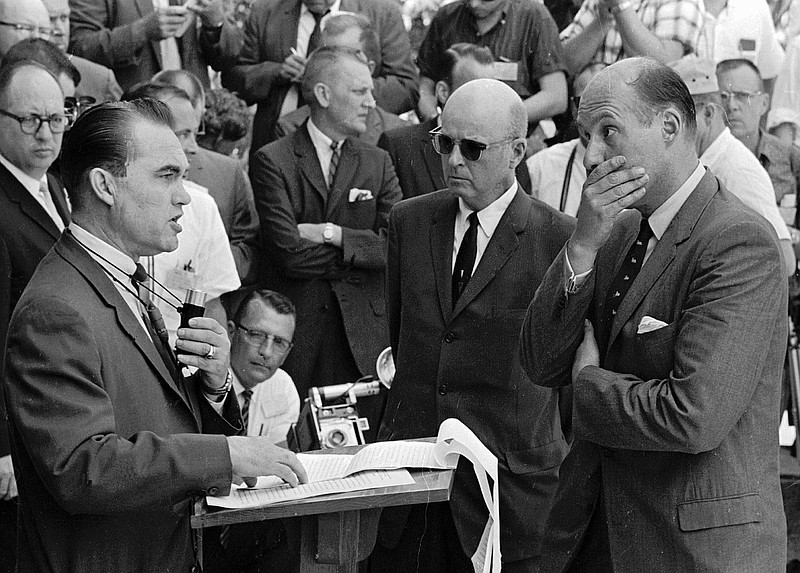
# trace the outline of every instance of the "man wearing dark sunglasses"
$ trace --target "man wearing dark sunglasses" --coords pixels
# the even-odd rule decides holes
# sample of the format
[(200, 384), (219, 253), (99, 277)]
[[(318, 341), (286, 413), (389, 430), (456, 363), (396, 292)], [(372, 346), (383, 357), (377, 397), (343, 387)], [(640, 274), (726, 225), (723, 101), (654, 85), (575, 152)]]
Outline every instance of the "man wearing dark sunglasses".
[[(504, 572), (530, 571), (543, 519), (557, 480), (558, 467), (568, 448), (559, 419), (559, 394), (534, 386), (520, 368), (517, 339), (526, 309), (543, 275), (573, 229), (571, 219), (523, 193), (515, 177), (515, 169), (525, 156), (527, 119), (523, 101), (510, 87), (494, 79), (476, 79), (455, 90), (445, 105), (440, 128), (433, 131), (432, 144), (440, 155), (447, 189), (399, 202), (390, 214), (386, 293), (391, 345), (397, 369), (379, 433), (379, 440), (398, 440), (436, 435), (440, 423), (451, 416), (461, 419), (498, 458), (500, 471), (501, 542)], [(468, 463), (457, 471), (450, 503), (384, 510), (371, 566), (372, 572), (456, 572), (473, 570), (469, 557), (475, 553), (486, 524), (486, 515), (477, 481)]]

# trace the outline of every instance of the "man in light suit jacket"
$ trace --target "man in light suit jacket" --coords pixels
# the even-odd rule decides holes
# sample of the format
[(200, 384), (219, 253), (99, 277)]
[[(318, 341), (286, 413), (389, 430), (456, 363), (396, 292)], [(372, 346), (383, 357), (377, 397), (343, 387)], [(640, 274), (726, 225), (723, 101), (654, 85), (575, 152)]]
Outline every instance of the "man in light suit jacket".
[[(78, 118), (63, 151), (64, 173), (74, 204), (73, 221), (37, 269), (15, 310), (9, 328), (5, 386), (12, 450), (20, 496), (20, 524), (18, 534), (18, 571), (188, 571), (195, 562), (188, 516), (193, 497), (229, 492), (233, 480), (253, 483), (252, 476), (275, 473), (293, 485), (306, 477), (295, 456), (261, 438), (235, 436), (243, 427), (228, 371), (229, 343), (224, 328), (210, 317), (195, 318), (179, 332), (177, 361), (153, 324), (157, 319), (136, 289), (147, 277), (135, 260), (176, 248), (183, 205), (190, 200), (181, 183), (188, 166), (180, 144), (171, 130), (169, 108), (153, 100), (97, 105)], [(199, 369), (190, 379), (180, 374), (183, 365)]]
[[(4, 116), (0, 118), (0, 239), (4, 243), (8, 267), (0, 278), (0, 290), (4, 294), (0, 313), (10, 315), (39, 263), (60, 236), (62, 230), (69, 222), (69, 209), (63, 187), (56, 177), (46, 173), (60, 151), (63, 131), (55, 133), (51, 124), (41, 126), (34, 135), (23, 132), (20, 123), (12, 118)], [(0, 108), (21, 117), (45, 113), (49, 114), (64, 113), (63, 94), (55, 78), (46, 69), (28, 64), (24, 66), (6, 67), (7, 71), (18, 70), (12, 74), (0, 72)], [(4, 532), (12, 532), (0, 539), (0, 552), (12, 563), (0, 563), (0, 572), (13, 571), (17, 506), (15, 481), (5, 411), (3, 407), (0, 411), (0, 481), (7, 483), (9, 489), (0, 493), (0, 523)], [(5, 339), (8, 322), (0, 325), (0, 339)], [(49, 194), (48, 202), (42, 191), (46, 184)]]
[[(416, 95), (417, 77), (411, 58), (411, 50), (398, 5), (390, 0), (261, 0), (253, 4), (251, 13), (245, 27), (245, 40), (236, 65), (223, 75), (223, 86), (239, 94), (249, 105), (259, 104), (253, 122), (251, 160), (259, 148), (275, 139), (275, 125), (282, 111), (287, 94), (296, 99), (303, 67), (310, 51), (308, 47), (311, 32), (304, 27), (307, 20), (314, 27), (314, 19), (307, 14), (347, 11), (367, 15), (380, 41), (380, 54), (373, 73), (376, 103), (389, 112), (399, 114), (411, 109)], [(300, 34), (301, 24), (305, 32)]]
[[(389, 211), (401, 196), (388, 153), (352, 137), (364, 130), (367, 111), (376, 104), (372, 96), (373, 83), (366, 61), (346, 51), (322, 48), (308, 62), (302, 88), (311, 108), (311, 118), (297, 132), (260, 149), (251, 164), (251, 177), (263, 235), (266, 264), (264, 286), (288, 296), (297, 308), (297, 325), (293, 349), (283, 368), (293, 377), (301, 397), (307, 396), (310, 387), (353, 382), (361, 376), (375, 374), (376, 357), (388, 344), (383, 291), (385, 255), (385, 231)], [(373, 411), (373, 430), (379, 412)]]
[(547, 386), (573, 385), (573, 446), (562, 466), (558, 492), (548, 521), (541, 571), (683, 571), (776, 572), (786, 570), (786, 528), (778, 472), (780, 385), (787, 338), (786, 284), (777, 237), (769, 223), (731, 195), (699, 161), (695, 146), (695, 114), (689, 90), (673, 70), (650, 59), (636, 58), (617, 63), (599, 73), (583, 92), (576, 122), (587, 147), (584, 163), (588, 174), (575, 232), (546, 275), (528, 311), (522, 337), (523, 362), (533, 382)]
[(148, 80), (161, 69), (183, 68), (197, 75), (205, 86), (209, 85), (207, 66), (219, 70), (233, 62), (237, 50), (239, 31), (233, 23), (224, 18), (222, 0), (198, 0), (195, 11), (199, 21), (195, 20), (194, 13), (168, 0), (163, 1), (167, 8), (155, 9), (153, 0), (71, 0), (71, 37), (69, 52), (112, 69), (123, 90), (127, 91), (137, 83)]
[[(494, 79), (478, 79), (454, 91), (444, 108), (438, 146), (449, 188), (399, 203), (390, 216), (387, 273), (387, 297), (391, 345), (397, 368), (378, 437), (381, 441), (435, 436), (442, 421), (453, 416), (466, 424), (498, 459), (503, 571), (527, 571), (557, 482), (559, 466), (568, 449), (560, 421), (558, 393), (532, 384), (520, 366), (517, 341), (525, 310), (542, 277), (573, 229), (570, 219), (522, 192), (515, 178), (515, 168), (525, 157), (527, 120), (521, 98), (509, 87)], [(488, 517), (473, 470), (467, 461), (459, 466), (449, 503), (384, 510), (370, 567), (376, 572), (458, 572), (472, 569), (468, 558), (474, 554)], [(468, 251), (469, 218), (476, 216), (475, 257), (459, 296), (454, 283), (462, 250)]]
[[(440, 157), (436, 153), (430, 143), (430, 131), (439, 125), (439, 118), (435, 117), (418, 124), (404, 126), (385, 132), (376, 144), (389, 152), (398, 177), (404, 199), (429, 193), (446, 187)], [(467, 82), (474, 79), (495, 77), (494, 57), (488, 47), (465, 43), (458, 43), (447, 49), (443, 58), (444, 66), (444, 77), (434, 85), (438, 103), (443, 108), (451, 93)], [(525, 192), (530, 193), (530, 178), (523, 161), (518, 167), (516, 173), (517, 180)]]

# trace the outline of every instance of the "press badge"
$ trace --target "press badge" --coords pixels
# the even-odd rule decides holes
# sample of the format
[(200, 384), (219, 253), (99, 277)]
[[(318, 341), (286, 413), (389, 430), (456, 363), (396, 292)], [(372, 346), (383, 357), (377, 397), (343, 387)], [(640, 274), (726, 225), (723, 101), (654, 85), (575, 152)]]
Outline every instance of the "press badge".
[(739, 50), (742, 56), (747, 59), (753, 59), (756, 53), (757, 43), (755, 39), (741, 38), (739, 41)]
[(170, 288), (189, 290), (187, 289), (196, 289), (197, 278), (193, 268), (189, 267), (189, 270), (175, 267), (168, 271), (165, 282), (166, 286)]
[(497, 61), (493, 64), (495, 79), (502, 81), (516, 82), (518, 78), (519, 62)]

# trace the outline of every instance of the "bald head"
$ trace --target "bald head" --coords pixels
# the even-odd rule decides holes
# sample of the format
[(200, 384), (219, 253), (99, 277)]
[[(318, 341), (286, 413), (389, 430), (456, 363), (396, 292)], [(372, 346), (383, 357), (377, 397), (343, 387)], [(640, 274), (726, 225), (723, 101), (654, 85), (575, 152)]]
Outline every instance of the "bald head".
[[(0, 57), (4, 56), (10, 47), (22, 40), (32, 37), (41, 37), (39, 29), (50, 29), (49, 13), (41, 0), (0, 0), (0, 21), (10, 24), (20, 24), (34, 27), (33, 31), (17, 30), (13, 25), (0, 25)], [(43, 37), (50, 40), (49, 36)]]
[(521, 99), (517, 93), (504, 83), (494, 79), (482, 78), (469, 81), (454, 91), (446, 103), (442, 116), (443, 122), (448, 115), (462, 114), (469, 117), (478, 133), (500, 137), (525, 137), (527, 132), (527, 115)]
[[(481, 210), (493, 202), (509, 189), (514, 181), (514, 169), (524, 157), (526, 145), (527, 115), (520, 98), (508, 85), (493, 79), (479, 79), (468, 82), (454, 91), (445, 105), (442, 115), (441, 133), (452, 141), (462, 142), (460, 146), (453, 146), (450, 152), (442, 156), (443, 170), (450, 189), (462, 198), (470, 209)], [(484, 148), (480, 153), (474, 153), (475, 142)]]

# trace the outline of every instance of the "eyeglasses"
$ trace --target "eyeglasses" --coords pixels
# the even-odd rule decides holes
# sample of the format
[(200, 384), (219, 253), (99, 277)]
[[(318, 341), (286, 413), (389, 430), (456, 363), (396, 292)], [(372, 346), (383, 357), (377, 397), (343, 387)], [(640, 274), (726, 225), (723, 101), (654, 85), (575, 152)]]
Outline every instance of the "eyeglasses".
[(39, 27), (31, 24), (13, 23), (12, 22), (0, 21), (0, 25), (11, 27), (15, 28), (17, 32), (24, 32), (31, 33), (38, 32), (39, 35), (44, 36), (49, 36), (52, 34), (52, 30), (48, 28)]
[(96, 98), (89, 96), (85, 96), (75, 97), (69, 96), (64, 99), (65, 114), (67, 117), (67, 129), (71, 128), (79, 116), (91, 107), (96, 104)]
[(48, 123), (51, 132), (55, 134), (63, 133), (68, 125), (69, 121), (67, 115), (63, 114), (55, 114), (48, 116), (29, 115), (25, 117), (21, 117), (4, 110), (0, 109), (0, 115), (14, 119), (19, 122), (21, 131), (26, 134), (32, 135), (37, 133), (43, 123)]
[(751, 98), (764, 94), (764, 91), (756, 91), (752, 92), (744, 91), (721, 91), (720, 94), (723, 103), (727, 103), (732, 100), (734, 100), (740, 104), (750, 104)]
[(244, 340), (250, 344), (259, 347), (271, 339), (273, 350), (280, 355), (285, 355), (292, 348), (293, 343), (281, 337), (268, 333), (256, 330), (250, 330), (237, 323), (236, 328), (242, 331)]
[(433, 146), (436, 152), (441, 155), (450, 155), (457, 144), (464, 159), (471, 161), (478, 161), (485, 150), (494, 147), (513, 141), (515, 138), (508, 138), (499, 141), (488, 143), (484, 143), (468, 139), (456, 140), (440, 132), (441, 127), (437, 127), (429, 132)]

